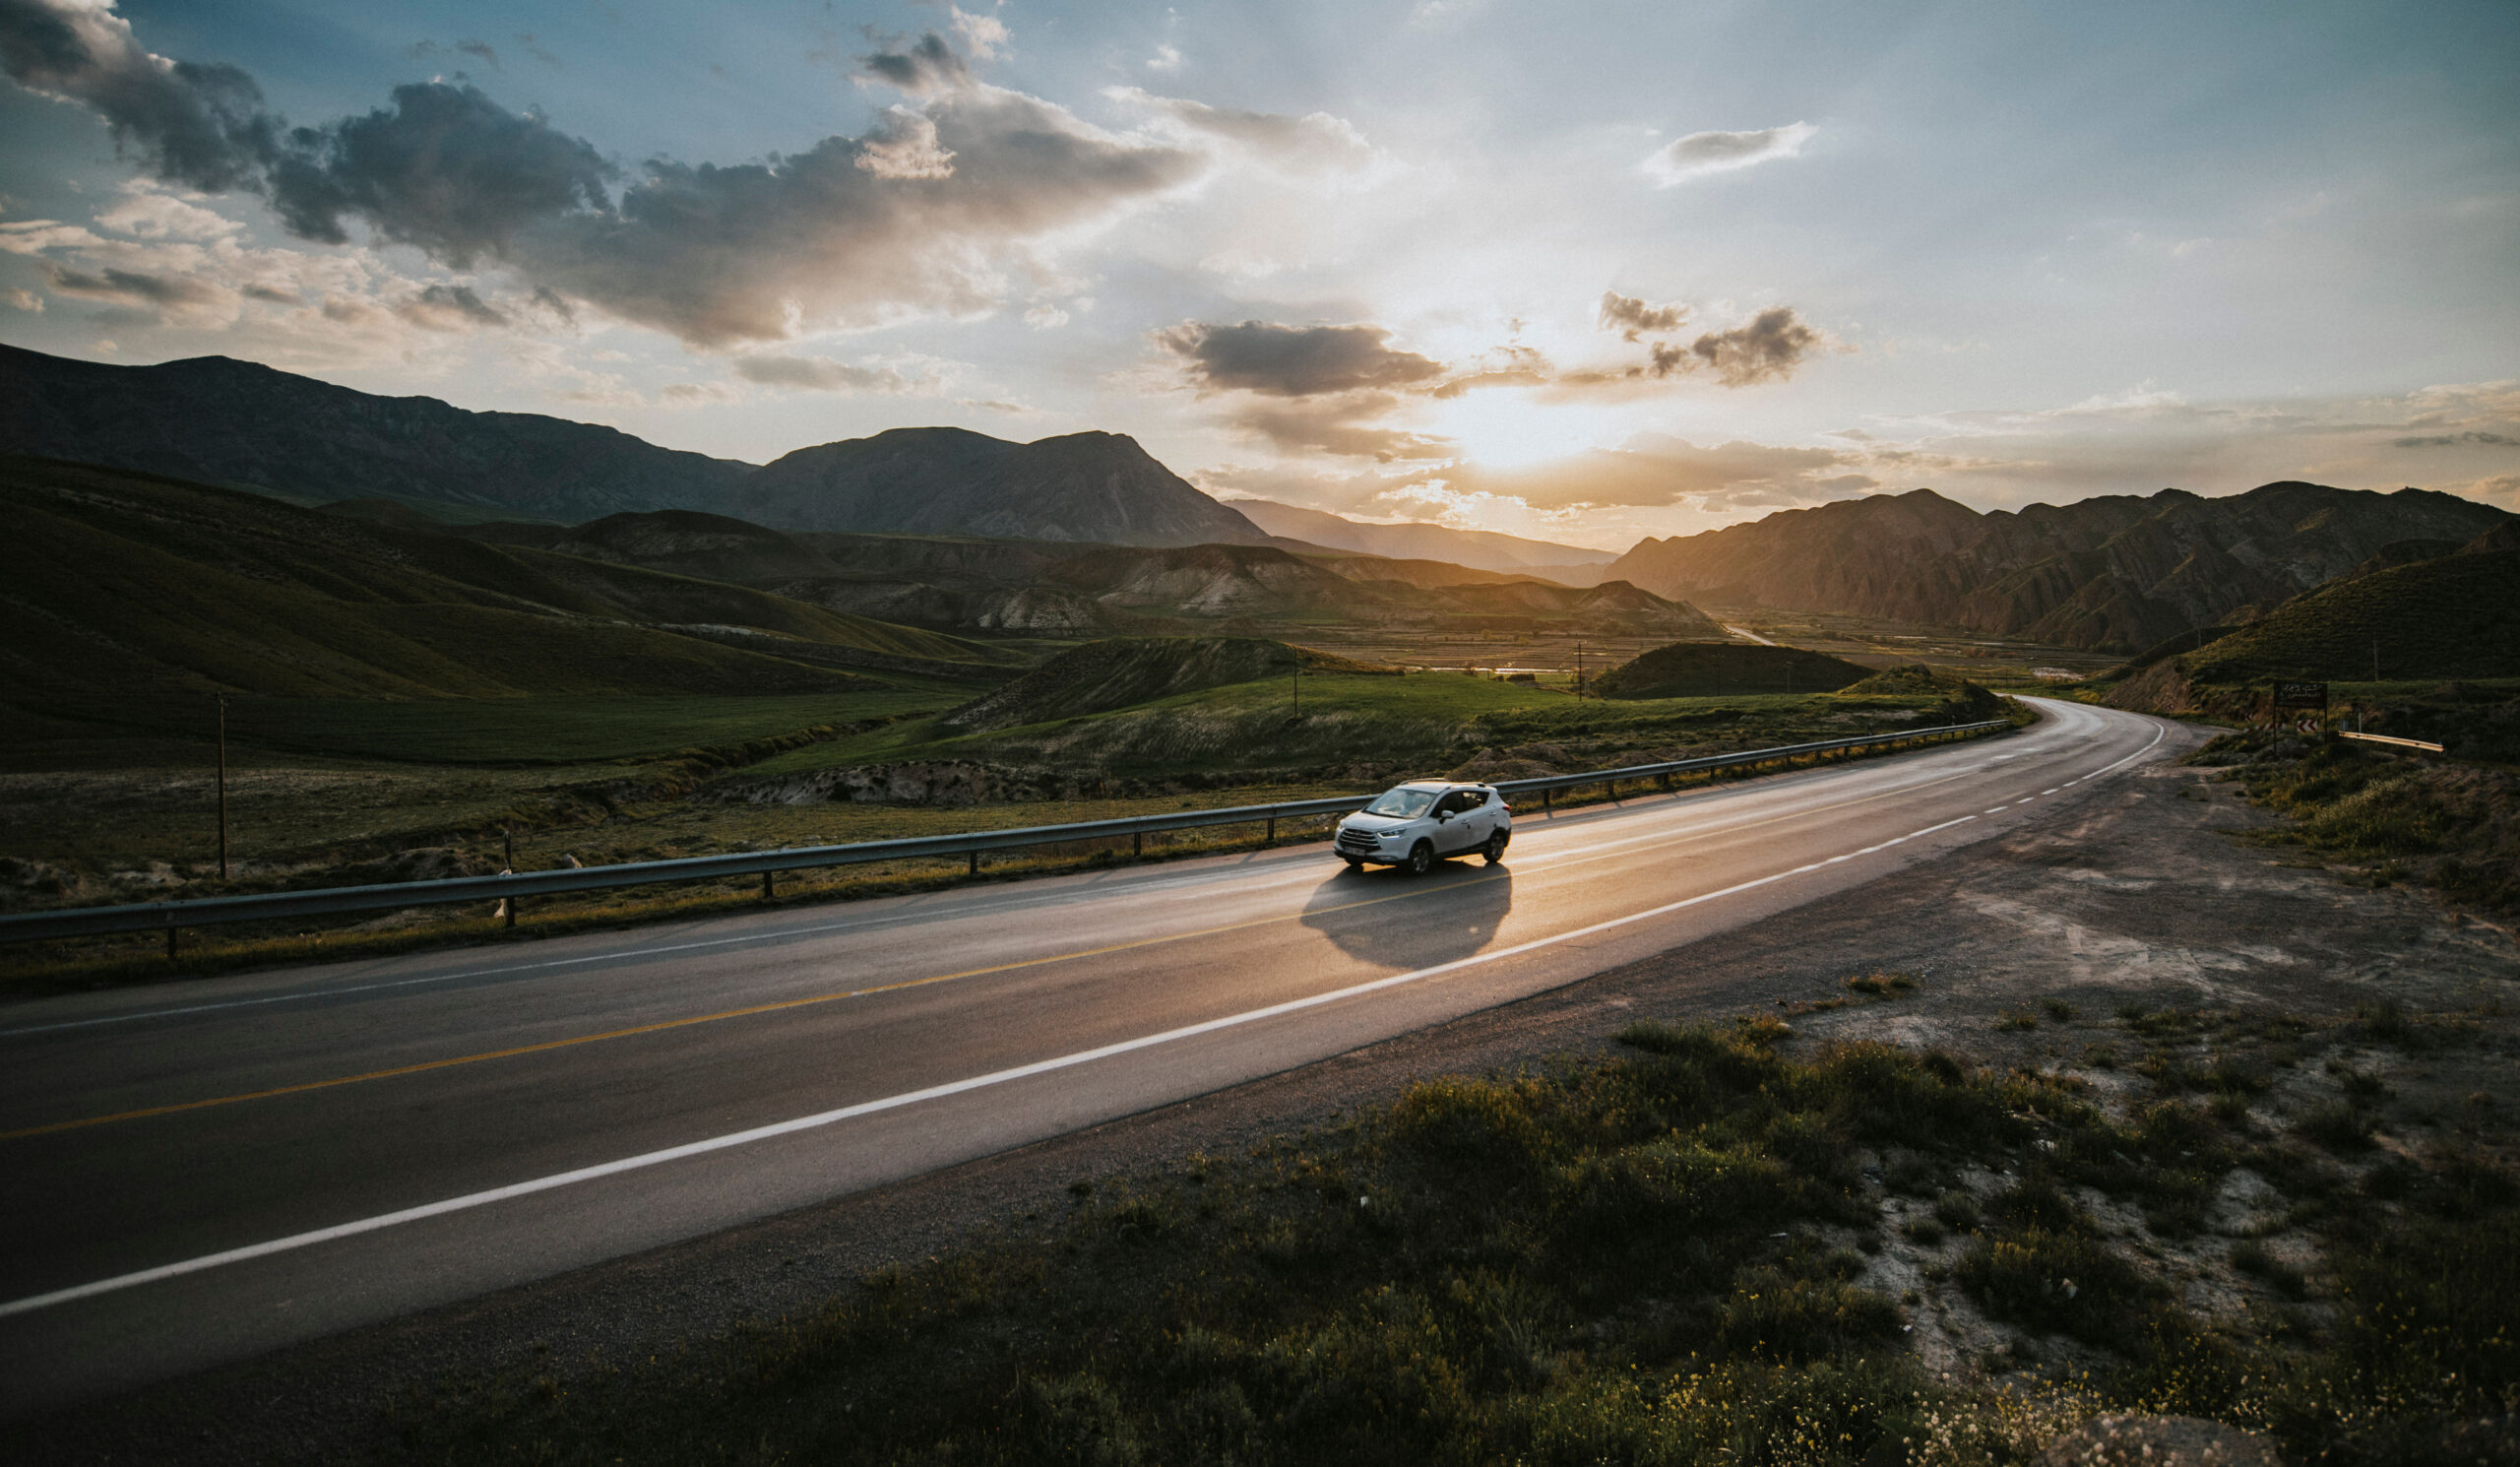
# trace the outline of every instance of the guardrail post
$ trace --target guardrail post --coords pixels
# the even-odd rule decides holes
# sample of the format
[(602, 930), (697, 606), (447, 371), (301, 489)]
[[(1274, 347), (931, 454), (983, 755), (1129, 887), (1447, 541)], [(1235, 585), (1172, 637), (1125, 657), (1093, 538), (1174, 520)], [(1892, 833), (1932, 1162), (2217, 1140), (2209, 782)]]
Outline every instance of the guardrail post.
[(762, 885), (761, 896), (764, 901), (772, 900), (775, 894), (774, 879), (774, 872), (766, 869), (762, 874)]
[(1140, 831), (1132, 833), (1133, 845), (1133, 857), (1142, 857), (1144, 853), (1144, 831)]
[(177, 958), (177, 933), (179, 929), (170, 925), (166, 929), (166, 959), (171, 966)]
[(1553, 794), (1551, 789), (1544, 787), (1543, 791), (1544, 814), (1553, 814)]
[(522, 900), (521, 895), (512, 894), (501, 904), (504, 915), (504, 926), (512, 930), (517, 925), (519, 908)]
[(1274, 848), (1277, 834), (1277, 820), (1275, 816), (1270, 816), (1266, 823), (1266, 832), (1264, 838), (1264, 848)]
[(1605, 782), (1606, 799), (1610, 802), (1615, 802), (1617, 798), (1616, 780), (1608, 780)]
[(979, 852), (976, 849), (968, 853), (969, 859), (968, 871), (970, 875), (976, 876), (979, 871)]

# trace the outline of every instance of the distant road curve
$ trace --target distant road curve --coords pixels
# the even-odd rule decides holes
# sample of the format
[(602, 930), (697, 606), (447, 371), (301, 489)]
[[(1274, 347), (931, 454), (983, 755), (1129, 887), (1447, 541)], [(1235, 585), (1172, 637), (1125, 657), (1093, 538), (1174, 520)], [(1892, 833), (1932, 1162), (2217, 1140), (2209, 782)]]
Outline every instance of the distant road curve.
[(1428, 877), (1348, 872), (1319, 846), (562, 938), (47, 999), (0, 1008), (0, 1414), (24, 1414), (724, 1228), (1228, 1086), (1544, 989), (1803, 904), (1847, 895), (1902, 867), (2099, 797), (2121, 770), (2194, 746), (2198, 734), (2161, 719), (2035, 699), (2042, 723), (2013, 735), (1544, 817), (1524, 810), (1506, 862), (1456, 861)]
[(1723, 629), (1758, 645), (1767, 646), (1775, 646), (1779, 645), (1744, 627), (1728, 623), (1725, 623)]

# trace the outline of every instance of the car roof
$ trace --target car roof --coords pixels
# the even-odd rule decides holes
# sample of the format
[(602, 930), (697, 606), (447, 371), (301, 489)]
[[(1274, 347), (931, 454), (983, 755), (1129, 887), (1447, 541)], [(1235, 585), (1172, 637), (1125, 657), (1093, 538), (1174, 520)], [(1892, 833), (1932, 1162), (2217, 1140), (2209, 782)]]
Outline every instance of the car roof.
[(1427, 780), (1405, 782), (1396, 788), (1441, 791), (1473, 789), (1489, 790), (1493, 787), (1476, 783)]

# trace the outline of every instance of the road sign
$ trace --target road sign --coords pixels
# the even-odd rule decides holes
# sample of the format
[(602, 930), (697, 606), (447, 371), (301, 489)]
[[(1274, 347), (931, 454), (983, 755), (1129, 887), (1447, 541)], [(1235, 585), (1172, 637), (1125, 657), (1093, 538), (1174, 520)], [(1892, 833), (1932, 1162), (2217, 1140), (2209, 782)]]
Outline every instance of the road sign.
[(2329, 686), (2326, 682), (2295, 681), (2279, 681), (2274, 684), (2273, 707), (2280, 709), (2313, 709), (2323, 711), (2329, 706)]

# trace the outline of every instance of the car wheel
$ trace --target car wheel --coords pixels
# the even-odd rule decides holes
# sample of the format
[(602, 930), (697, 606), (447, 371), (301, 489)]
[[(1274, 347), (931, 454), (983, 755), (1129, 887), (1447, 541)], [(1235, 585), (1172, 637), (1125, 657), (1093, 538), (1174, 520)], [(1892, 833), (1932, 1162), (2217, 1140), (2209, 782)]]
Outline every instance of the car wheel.
[(1486, 863), (1493, 864), (1501, 861), (1508, 843), (1508, 836), (1504, 831), (1498, 830), (1491, 833), (1481, 849), (1481, 854)]
[(1407, 863), (1407, 869), (1411, 875), (1422, 875), (1431, 870), (1436, 859), (1432, 844), (1422, 840), (1411, 849)]

